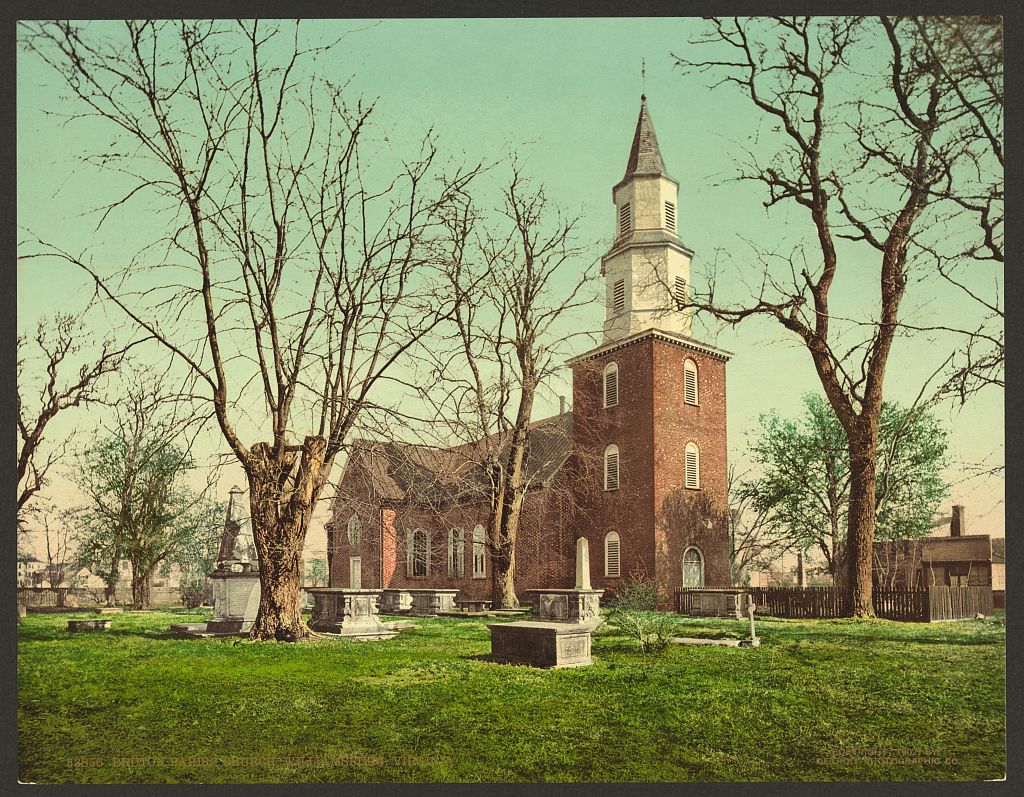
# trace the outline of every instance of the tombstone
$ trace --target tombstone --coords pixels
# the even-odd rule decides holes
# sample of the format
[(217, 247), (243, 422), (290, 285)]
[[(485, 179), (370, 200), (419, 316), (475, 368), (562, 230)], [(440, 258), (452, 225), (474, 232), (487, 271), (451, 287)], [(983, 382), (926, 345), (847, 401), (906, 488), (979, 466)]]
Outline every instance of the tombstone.
[(384, 613), (389, 614), (403, 614), (412, 609), (413, 603), (412, 596), (408, 590), (393, 588), (385, 588), (382, 592), (379, 604), (379, 610)]
[(309, 588), (309, 593), (314, 597), (314, 605), (310, 625), (313, 630), (359, 640), (376, 640), (394, 637), (397, 631), (381, 622), (378, 615), (378, 604), (382, 591), (378, 589), (325, 588)]
[(91, 619), (87, 620), (69, 620), (67, 626), (69, 632), (109, 630), (110, 619)]
[(413, 588), (404, 590), (411, 598), (411, 607), (407, 613), (412, 616), (436, 616), (441, 613), (455, 611), (455, 597), (459, 590), (424, 588)]
[(242, 488), (235, 486), (230, 491), (227, 515), (219, 549), (217, 566), (209, 576), (213, 585), (214, 619), (206, 623), (171, 624), (171, 631), (179, 635), (189, 637), (228, 636), (249, 633), (259, 608), (260, 586), (257, 555), (251, 529), (251, 522), (244, 508)]
[(754, 614), (757, 606), (752, 602), (748, 604), (748, 609), (750, 624), (750, 639), (741, 641), (740, 646), (743, 647), (759, 647), (761, 643), (759, 638), (757, 636), (754, 623)]
[(576, 585), (572, 590), (560, 589), (527, 590), (534, 595), (534, 605), (539, 620), (490, 624), (492, 652), (491, 659), (496, 662), (548, 668), (578, 667), (591, 665), (591, 632), (600, 622), (598, 602), (603, 590), (593, 590), (590, 584), (588, 542), (582, 537), (577, 540), (576, 563)]
[(525, 592), (532, 597), (535, 618), (540, 621), (548, 622), (582, 624), (595, 628), (600, 625), (599, 600), (603, 591), (591, 588), (589, 561), (589, 546), (587, 538), (581, 537), (577, 539), (576, 560), (576, 574), (575, 587), (571, 589), (532, 589)]

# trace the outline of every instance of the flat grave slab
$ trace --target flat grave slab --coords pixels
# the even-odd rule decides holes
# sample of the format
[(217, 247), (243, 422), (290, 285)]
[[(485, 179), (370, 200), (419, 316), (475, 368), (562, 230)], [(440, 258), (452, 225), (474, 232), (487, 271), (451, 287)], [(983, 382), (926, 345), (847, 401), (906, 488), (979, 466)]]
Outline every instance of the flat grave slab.
[(71, 632), (105, 630), (109, 630), (109, 625), (110, 621), (105, 619), (90, 619), (86, 620), (68, 620), (67, 630)]
[(544, 668), (561, 668), (587, 666), (592, 665), (590, 629), (585, 626), (564, 623), (535, 621), (515, 621), (517, 622), (489, 624), (492, 647), (491, 660), (499, 663), (518, 664)]

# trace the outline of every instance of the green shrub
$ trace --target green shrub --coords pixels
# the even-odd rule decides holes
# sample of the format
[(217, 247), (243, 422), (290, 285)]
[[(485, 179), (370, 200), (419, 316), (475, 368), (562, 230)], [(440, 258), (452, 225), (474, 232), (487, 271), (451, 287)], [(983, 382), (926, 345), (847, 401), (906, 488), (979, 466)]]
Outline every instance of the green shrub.
[(674, 615), (656, 611), (663, 590), (656, 581), (639, 576), (631, 576), (623, 585), (609, 604), (608, 621), (626, 635), (637, 642), (643, 653), (663, 651), (678, 631), (677, 620)]
[(180, 585), (180, 590), (182, 602), (186, 608), (193, 609), (202, 605), (205, 595), (205, 578), (201, 576), (193, 578), (183, 578)]

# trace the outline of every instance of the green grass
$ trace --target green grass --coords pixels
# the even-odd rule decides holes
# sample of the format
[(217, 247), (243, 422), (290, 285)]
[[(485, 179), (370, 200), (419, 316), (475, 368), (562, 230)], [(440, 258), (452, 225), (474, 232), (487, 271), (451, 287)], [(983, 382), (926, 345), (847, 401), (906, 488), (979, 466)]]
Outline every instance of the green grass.
[[(19, 628), (19, 773), (21, 781), (99, 783), (204, 782), (858, 780), (967, 780), (1000, 778), (1005, 770), (1004, 733), (1005, 624), (1002, 619), (926, 625), (887, 622), (761, 620), (759, 649), (672, 646), (664, 655), (643, 655), (608, 627), (593, 635), (593, 667), (551, 671), (489, 663), (489, 635), (483, 620), (423, 619), (395, 639), (378, 642), (321, 641), (294, 645), (228, 640), (180, 640), (167, 633), (168, 623), (203, 619), (202, 613), (113, 614), (110, 631), (70, 634), (64, 628), (72, 614), (30, 615)], [(734, 636), (743, 629), (739, 622), (679, 618), (681, 636)]]

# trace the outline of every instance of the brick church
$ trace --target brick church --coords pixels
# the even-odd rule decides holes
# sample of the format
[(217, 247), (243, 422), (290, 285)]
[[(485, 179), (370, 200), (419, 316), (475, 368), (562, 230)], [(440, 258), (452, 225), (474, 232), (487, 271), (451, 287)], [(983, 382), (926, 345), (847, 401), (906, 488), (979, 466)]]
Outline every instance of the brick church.
[[(613, 187), (615, 238), (601, 262), (606, 289), (603, 343), (567, 362), (573, 374), (572, 408), (531, 424), (528, 466), (531, 487), (526, 497), (516, 550), (515, 583), (521, 600), (525, 589), (573, 587), (575, 539), (584, 535), (589, 541), (592, 585), (612, 593), (630, 577), (652, 578), (668, 589), (678, 586), (730, 587), (729, 545), (725, 511), (727, 487), (726, 430), (726, 352), (691, 338), (691, 312), (682, 308), (689, 293), (691, 252), (682, 242), (677, 229), (678, 183), (667, 174), (644, 96), (623, 179)], [(487, 502), (477, 489), (484, 478), (465, 445), (443, 450), (401, 443), (363, 440), (355, 442), (339, 483), (328, 529), (329, 585), (369, 588), (458, 588), (458, 600), (487, 600), (491, 595), (490, 563), (486, 553)]]

